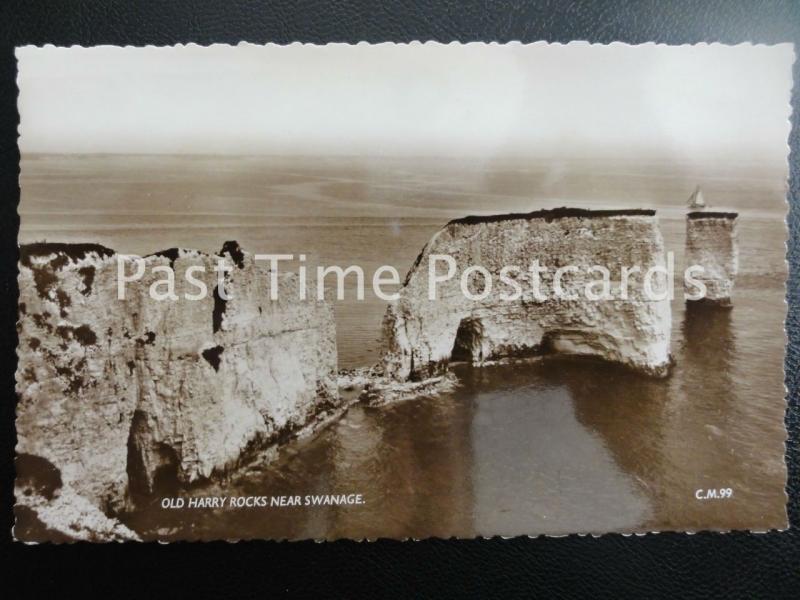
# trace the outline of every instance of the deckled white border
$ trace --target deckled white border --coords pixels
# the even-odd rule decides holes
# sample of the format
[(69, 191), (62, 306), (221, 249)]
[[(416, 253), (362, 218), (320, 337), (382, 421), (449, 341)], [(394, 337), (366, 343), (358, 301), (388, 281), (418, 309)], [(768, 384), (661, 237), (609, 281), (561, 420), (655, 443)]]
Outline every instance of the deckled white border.
[[(789, 493), (788, 489), (789, 475), (787, 456), (788, 431), (786, 427), (786, 419), (789, 409), (790, 391), (787, 385), (786, 363), (789, 340), (786, 324), (789, 316), (788, 287), (791, 266), (788, 259), (790, 248), (790, 233), (788, 225), (788, 218), (792, 206), (790, 181), (792, 173), (790, 160), (791, 154), (790, 141), (796, 117), (792, 104), (793, 95), (800, 95), (800, 89), (793, 75), (797, 61), (797, 51), (793, 42), (767, 43), (755, 43), (748, 41), (732, 44), (717, 42), (704, 42), (677, 44), (658, 42), (646, 42), (638, 44), (616, 41), (605, 44), (580, 40), (573, 40), (566, 43), (541, 40), (534, 42), (523, 42), (516, 40), (506, 42), (458, 41), (445, 42), (413, 40), (409, 42), (385, 42), (373, 43), (362, 41), (356, 43), (338, 42), (323, 44), (296, 41), (284, 44), (271, 42), (263, 44), (244, 41), (234, 44), (220, 43), (200, 44), (193, 42), (170, 45), (123, 45), (103, 44), (95, 46), (85, 46), (78, 44), (59, 46), (52, 44), (31, 44), (15, 47), (15, 57), (19, 65), (18, 50), (23, 49), (39, 49), (52, 48), (61, 50), (106, 48), (123, 49), (207, 48), (228, 47), (290, 48), (300, 46), (320, 47), (335, 46), (367, 47), (378, 46), (510, 46), (514, 47), (543, 46), (565, 47), (570, 46), (608, 47), (623, 46), (632, 48), (647, 47), (693, 48), (714, 47), (767, 47), (788, 46), (792, 48), (793, 60), (790, 67), (791, 84), (787, 100), (789, 111), (787, 137), (785, 141), (786, 183), (784, 227), (786, 232), (784, 244), (785, 251), (786, 279), (784, 283), (784, 303), (787, 307), (783, 327), (784, 342), (783, 372), (784, 402), (784, 416), (782, 423), (784, 434), (783, 444), (784, 450), (783, 459), (786, 478), (784, 493), (786, 500), (784, 507), (785, 528), (764, 530), (746, 529), (717, 530), (713, 529), (685, 530), (611, 531), (602, 533), (584, 532), (557, 534), (530, 534), (522, 533), (514, 536), (494, 535), (477, 535), (473, 537), (452, 536), (445, 538), (434, 536), (423, 538), (263, 538), (224, 539), (214, 540), (232, 543), (255, 540), (285, 542), (313, 540), (318, 543), (345, 540), (360, 542), (371, 542), (382, 539), (406, 542), (434, 539), (447, 539), (470, 540), (474, 539), (559, 538), (571, 536), (599, 538), (614, 535), (642, 537), (662, 533), (674, 533), (690, 535), (707, 532), (723, 534), (735, 532), (746, 532), (754, 534), (764, 534), (772, 531), (785, 532), (791, 528), (788, 512)], [(45, 544), (55, 544), (98, 543), (77, 540), (69, 542), (41, 542)], [(23, 136), (23, 125), (19, 108), (20, 120), (17, 129), (18, 140)], [(169, 544), (173, 542), (154, 540), (139, 543)], [(20, 542), (15, 533), (16, 516), (11, 530), (16, 542)], [(186, 539), (178, 542), (202, 542), (206, 540)], [(18, 68), (16, 83), (20, 91), (20, 72)], [(40, 542), (22, 541), (28, 545), (38, 545)], [(120, 540), (115, 543), (129, 543), (135, 540)], [(19, 347), (17, 347), (17, 360), (20, 365)], [(19, 450), (17, 441), (14, 458)]]

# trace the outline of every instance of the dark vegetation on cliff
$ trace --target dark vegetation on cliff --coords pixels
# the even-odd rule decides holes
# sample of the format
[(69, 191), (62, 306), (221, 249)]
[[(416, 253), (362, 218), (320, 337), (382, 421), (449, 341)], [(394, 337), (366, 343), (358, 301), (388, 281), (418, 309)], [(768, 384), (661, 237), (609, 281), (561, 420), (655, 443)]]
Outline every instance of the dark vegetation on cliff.
[(553, 209), (543, 209), (525, 213), (512, 213), (496, 215), (476, 216), (474, 215), (452, 220), (448, 224), (474, 224), (499, 222), (515, 220), (543, 219), (548, 222), (563, 218), (602, 218), (618, 216), (654, 216), (657, 211), (650, 209), (592, 210), (588, 209), (560, 207)]
[(223, 347), (219, 345), (203, 350), (201, 354), (206, 361), (218, 372), (219, 370), (221, 360), (221, 356), (224, 351)]
[(162, 257), (167, 258), (170, 262), (170, 267), (174, 269), (174, 264), (180, 254), (180, 249), (176, 247), (156, 252), (146, 256), (145, 258), (150, 257)]
[(23, 266), (32, 267), (31, 259), (37, 257), (46, 257), (57, 253), (59, 257), (49, 263), (53, 269), (57, 270), (66, 265), (68, 260), (77, 261), (91, 253), (95, 253), (102, 257), (114, 256), (115, 251), (99, 244), (91, 243), (36, 242), (34, 243), (21, 245), (19, 249), (20, 257), (20, 262)]
[[(116, 254), (113, 250), (98, 244), (88, 243), (63, 243), (37, 242), (20, 246), (20, 264), (25, 267), (30, 268), (33, 274), (35, 287), (40, 297), (46, 298), (57, 281), (55, 273), (71, 262), (75, 262), (92, 253), (104, 258)], [(66, 316), (66, 309), (70, 303), (68, 296), (62, 290), (56, 290), (56, 299), (60, 307), (62, 317)], [(86, 272), (82, 269), (81, 274), (84, 279), (84, 287), (90, 289), (94, 278), (94, 272)], [(34, 265), (32, 259), (52, 256), (56, 256), (45, 265)]]
[(225, 241), (219, 254), (221, 256), (228, 254), (239, 269), (244, 268), (244, 253), (237, 241)]
[(219, 286), (215, 286), (213, 290), (213, 299), (214, 303), (212, 313), (212, 331), (216, 333), (221, 330), (222, 327), (223, 317), (226, 311), (227, 301), (219, 294)]
[(687, 218), (692, 220), (701, 219), (721, 218), (722, 219), (735, 219), (738, 217), (738, 213), (734, 212), (709, 212), (697, 211), (688, 213)]

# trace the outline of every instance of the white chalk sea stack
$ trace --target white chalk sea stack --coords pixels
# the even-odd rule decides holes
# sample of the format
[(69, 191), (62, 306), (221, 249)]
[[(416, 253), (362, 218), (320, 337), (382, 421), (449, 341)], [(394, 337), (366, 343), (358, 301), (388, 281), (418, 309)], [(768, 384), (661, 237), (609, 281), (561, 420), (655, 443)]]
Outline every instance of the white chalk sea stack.
[[(702, 299), (691, 301), (726, 307), (732, 306), (732, 295), (738, 268), (737, 220), (739, 214), (732, 212), (706, 212), (699, 211), (688, 213), (686, 221), (686, 265), (697, 265), (703, 268), (703, 273), (693, 277), (705, 285), (707, 290), (705, 295)], [(686, 294), (694, 292), (687, 287)]]
[[(112, 250), (93, 244), (33, 244), (20, 248), (17, 393), (18, 472), (17, 499), (27, 517), (38, 519), (42, 528), (58, 531), (76, 540), (86, 537), (67, 516), (93, 510), (96, 523), (165, 486), (190, 484), (229, 470), (249, 452), (289, 439), (299, 431), (343, 410), (337, 388), (335, 326), (332, 307), (309, 290), (306, 300), (299, 300), (297, 276), (280, 275), (278, 300), (269, 300), (269, 270), (229, 241), (220, 253), (234, 269), (226, 275), (230, 298), (225, 301), (217, 291), (216, 256), (177, 248), (147, 257), (145, 277), (128, 287), (125, 300), (117, 299), (117, 256)], [(180, 275), (176, 279), (177, 301), (152, 299), (148, 292), (151, 283), (165, 275), (152, 273), (156, 265), (171, 266), (178, 275), (194, 265), (205, 267), (194, 276), (206, 284), (209, 292), (202, 300), (184, 300), (184, 293), (197, 293)], [(127, 528), (106, 524), (95, 528), (95, 539), (136, 538)], [(72, 511), (50, 510), (71, 498)]]
[[(546, 354), (587, 355), (619, 363), (651, 376), (665, 376), (669, 370), (671, 317), (669, 298), (654, 300), (643, 292), (643, 277), (631, 280), (627, 300), (619, 297), (622, 267), (640, 266), (643, 274), (651, 267), (667, 265), (664, 245), (654, 210), (595, 211), (579, 209), (553, 209), (529, 213), (466, 218), (451, 221), (428, 242), (411, 269), (400, 292), (400, 298), (389, 306), (384, 319), (384, 336), (387, 348), (383, 362), (386, 373), (397, 380), (424, 379), (444, 371), (451, 359), (468, 360), (475, 364)], [(437, 299), (429, 299), (429, 268), (432, 255), (451, 255), (456, 261), (458, 274), (473, 264), (486, 268), (497, 287), (503, 266), (514, 265), (522, 268), (516, 279), (524, 291), (519, 300), (503, 300), (498, 289), (482, 300), (472, 300), (463, 293), (458, 275), (437, 285)], [(589, 301), (584, 292), (587, 283), (598, 278), (587, 270), (594, 265), (604, 266), (611, 272), (611, 300)], [(567, 264), (577, 268), (563, 277), (563, 291), (576, 299), (557, 298), (553, 292), (554, 270)], [(536, 298), (528, 269), (534, 259), (550, 271), (541, 275), (542, 293)], [(652, 281), (656, 297), (666, 288), (666, 275), (657, 274)], [(472, 296), (480, 296), (484, 288), (472, 290)], [(473, 281), (480, 287), (484, 278), (477, 276)]]

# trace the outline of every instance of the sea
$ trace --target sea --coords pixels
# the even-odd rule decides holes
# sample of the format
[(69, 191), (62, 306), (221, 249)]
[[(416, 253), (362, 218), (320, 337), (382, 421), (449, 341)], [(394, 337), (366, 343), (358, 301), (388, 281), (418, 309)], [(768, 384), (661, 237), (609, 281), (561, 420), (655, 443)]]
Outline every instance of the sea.
[[(308, 267), (360, 265), (369, 280), (379, 265), (393, 265), (403, 277), (428, 239), (452, 218), (569, 206), (591, 208), (656, 208), (667, 250), (675, 253), (677, 268), (683, 269), (686, 201), (699, 184), (711, 209), (739, 212), (739, 271), (731, 310), (687, 310), (679, 289), (673, 302), (672, 370), (668, 379), (654, 380), (602, 362), (549, 359), (526, 365), (454, 368), (459, 383), (452, 391), (377, 408), (356, 406), (313, 438), (291, 442), (275, 458), (246, 464), (223, 480), (181, 491), (183, 495), (265, 496), (362, 493), (363, 505), (315, 507), (298, 506), (179, 510), (164, 509), (157, 501), (124, 519), (146, 539), (293, 539), (470, 537), (613, 532), (766, 530), (786, 527), (784, 389), (786, 242), (786, 164), (776, 163), (598, 157), (568, 159), (541, 157), (450, 159), (434, 157), (75, 155), (24, 155), (21, 164), (20, 241), (96, 242), (123, 253), (143, 255), (175, 246), (217, 252), (227, 240), (235, 240), (248, 252), (306, 255)], [(384, 302), (369, 292), (359, 301), (349, 277), (345, 298), (335, 304), (339, 368), (365, 367), (378, 361)]]

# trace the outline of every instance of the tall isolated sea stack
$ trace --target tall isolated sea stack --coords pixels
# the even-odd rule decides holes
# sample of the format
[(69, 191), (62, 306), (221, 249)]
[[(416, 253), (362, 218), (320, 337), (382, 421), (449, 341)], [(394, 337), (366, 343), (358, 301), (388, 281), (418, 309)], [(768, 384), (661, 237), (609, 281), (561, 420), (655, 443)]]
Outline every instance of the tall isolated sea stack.
[[(591, 210), (562, 208), (528, 213), (465, 218), (451, 221), (428, 242), (409, 272), (398, 299), (390, 305), (384, 319), (384, 338), (387, 349), (383, 362), (386, 373), (397, 381), (423, 379), (442, 373), (452, 359), (477, 363), (545, 354), (586, 355), (612, 361), (653, 376), (666, 376), (670, 362), (671, 314), (666, 275), (658, 272), (653, 279), (656, 294), (648, 295), (643, 288), (643, 277), (632, 279), (625, 299), (621, 294), (623, 267), (639, 266), (642, 274), (652, 267), (665, 268), (667, 258), (654, 210)], [(495, 293), (477, 301), (464, 295), (458, 275), (438, 285), (436, 300), (429, 298), (429, 270), (433, 254), (453, 256), (459, 274), (472, 265), (486, 269), (497, 286), (504, 266), (515, 265), (522, 267), (515, 279), (524, 291), (519, 298), (508, 302)], [(602, 266), (610, 271), (611, 295), (610, 299), (588, 299), (585, 286), (598, 278), (592, 267)], [(534, 294), (529, 264), (535, 259), (550, 271), (541, 275), (542, 289), (547, 291), (546, 297)], [(553, 295), (554, 270), (567, 265), (574, 269), (563, 278), (562, 289), (569, 298)]]
[[(697, 265), (703, 268), (702, 274), (695, 275), (694, 279), (703, 283), (707, 290), (705, 296), (696, 300), (688, 300), (688, 302), (697, 302), (724, 307), (732, 306), (732, 294), (738, 267), (737, 222), (738, 212), (709, 212), (695, 211), (688, 213), (686, 221), (686, 264), (691, 267)], [(697, 289), (690, 289), (687, 283), (686, 291), (687, 295), (696, 294)]]
[[(136, 536), (111, 516), (137, 500), (225, 472), (244, 457), (249, 448), (264, 448), (340, 412), (343, 407), (338, 395), (335, 329), (332, 306), (310, 294), (300, 301), (295, 274), (280, 275), (278, 300), (269, 299), (269, 270), (229, 241), (221, 253), (233, 270), (226, 274), (227, 300), (217, 287), (216, 257), (195, 251), (174, 249), (147, 257), (144, 277), (128, 287), (125, 300), (118, 299), (117, 255), (111, 250), (95, 244), (33, 244), (20, 248), (17, 449), (18, 524), (55, 531), (69, 539), (124, 539)], [(157, 266), (174, 268), (178, 300), (154, 300), (149, 294), (150, 285), (165, 275), (153, 273)], [(200, 300), (184, 299), (184, 293), (196, 294), (182, 275), (191, 266), (204, 268), (193, 276), (206, 284), (209, 293)]]

